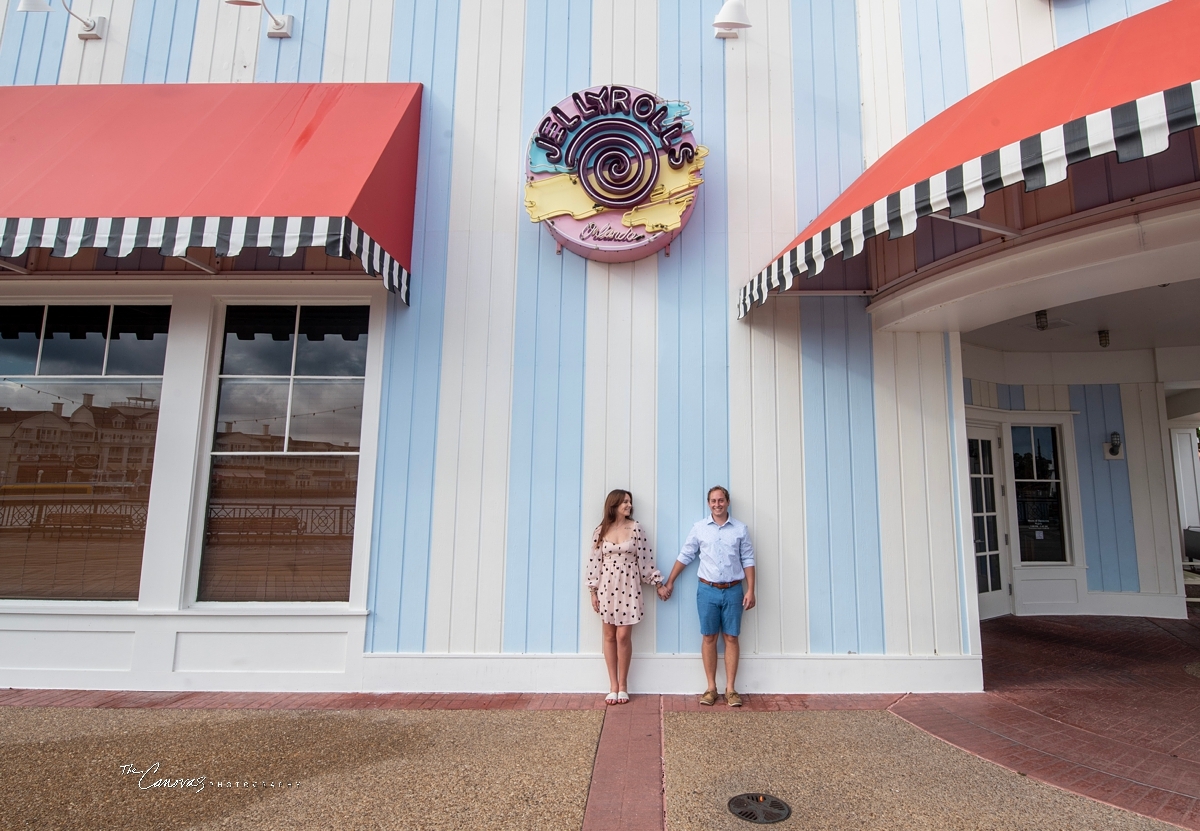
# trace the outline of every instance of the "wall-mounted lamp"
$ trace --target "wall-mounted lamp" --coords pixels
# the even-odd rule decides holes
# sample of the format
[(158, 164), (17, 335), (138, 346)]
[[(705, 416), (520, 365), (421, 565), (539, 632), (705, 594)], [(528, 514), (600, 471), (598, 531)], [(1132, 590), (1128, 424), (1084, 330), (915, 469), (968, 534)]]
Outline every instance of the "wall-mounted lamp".
[(747, 13), (744, 0), (726, 0), (722, 7), (714, 19), (715, 37), (725, 39), (738, 38), (737, 29), (748, 28), (752, 26)]
[(1110, 344), (1110, 333), (1108, 329), (1102, 329), (1098, 331), (1098, 340), (1101, 348), (1108, 348)]
[(1035, 313), (1035, 323), (1038, 331), (1045, 331), (1048, 327), (1048, 315), (1046, 310), (1040, 310)]
[(1119, 432), (1114, 431), (1110, 434), (1108, 442), (1102, 443), (1104, 454), (1104, 458), (1111, 461), (1124, 459), (1125, 457), (1122, 438)]
[(266, 13), (270, 20), (267, 33), (268, 38), (292, 38), (294, 16), (286, 13), (277, 17), (269, 10), (265, 0), (224, 0), (228, 4), (238, 6), (252, 7), (261, 6)]
[[(107, 26), (107, 18), (100, 16), (93, 18), (84, 18), (74, 12), (65, 0), (61, 0), (64, 10), (82, 24), (82, 30), (78, 34), (78, 38), (82, 40), (98, 40), (104, 37)], [(17, 12), (52, 12), (52, 5), (50, 0), (19, 0)]]

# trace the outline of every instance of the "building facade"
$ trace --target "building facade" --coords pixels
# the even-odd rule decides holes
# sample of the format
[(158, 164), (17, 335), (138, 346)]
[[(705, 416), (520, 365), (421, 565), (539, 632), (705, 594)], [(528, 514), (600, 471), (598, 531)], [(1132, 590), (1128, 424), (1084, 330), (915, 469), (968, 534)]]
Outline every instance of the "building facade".
[[(19, 11), (17, 0), (0, 0), (0, 85), (85, 102), (62, 119), (74, 131), (60, 149), (83, 164), (83, 184), (126, 176), (83, 208), (57, 207), (54, 185), (0, 172), (0, 684), (30, 688), (587, 691), (603, 689), (599, 620), (591, 613), (582, 574), (606, 492), (624, 487), (667, 569), (695, 520), (709, 486), (725, 484), (758, 554), (758, 607), (745, 617), (742, 686), (752, 692), (974, 691), (983, 688), (979, 620), (1000, 614), (1186, 615), (1183, 561), (1188, 527), (1200, 527), (1200, 274), (1189, 251), (1200, 192), (1195, 119), (1127, 160), (1113, 144), (1042, 187), (1014, 174), (944, 223), (930, 210), (836, 252), (818, 234), (938, 171), (896, 180), (818, 227), (817, 255), (803, 233), (944, 123), (990, 119), (998, 113), (970, 108), (1038, 60), (1087, 61), (1093, 40), (1177, 14), (1184, 33), (1200, 34), (1200, 4), (1193, 0), (748, 0), (751, 27), (726, 40), (713, 37), (719, 0), (275, 0), (275, 15), (292, 15), (291, 37), (275, 37), (263, 8), (216, 0), (75, 0), (81, 17), (105, 16), (101, 39), (86, 39), (60, 6), (46, 14)], [(285, 106), (331, 125), (345, 96), (420, 91), (376, 108), (420, 115), (408, 224), (393, 241), (350, 207), (244, 208), (236, 175), (181, 208), (125, 209), (175, 160), (148, 144), (146, 170), (108, 170), (89, 150), (89, 119), (103, 129), (183, 130), (193, 86), (246, 85), (194, 114), (230, 123), (229, 144)], [(529, 144), (540, 121), (572, 92), (620, 83), (681, 103), (703, 147), (702, 181), (686, 225), (661, 252), (631, 263), (597, 262), (560, 248), (524, 203)], [(694, 572), (635, 628), (634, 689), (690, 693), (700, 678)], [(344, 157), (362, 156), (364, 193), (398, 144), (368, 125), (332, 137)], [(272, 181), (313, 175), (267, 145), (256, 173)], [(1105, 109), (1199, 80), (1200, 74), (1108, 102)], [(145, 225), (86, 225), (86, 217), (146, 217)], [(114, 113), (108, 94), (142, 103), (139, 113)]]

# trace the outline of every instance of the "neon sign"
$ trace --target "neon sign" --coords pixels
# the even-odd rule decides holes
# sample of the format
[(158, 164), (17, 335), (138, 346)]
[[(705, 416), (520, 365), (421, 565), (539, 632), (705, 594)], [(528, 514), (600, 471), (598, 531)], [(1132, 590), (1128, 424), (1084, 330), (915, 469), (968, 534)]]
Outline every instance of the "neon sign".
[(695, 142), (691, 123), (685, 120), (691, 109), (683, 102), (668, 102), (647, 91), (624, 85), (606, 85), (579, 91), (552, 107), (539, 123), (529, 143), (525, 205), (533, 223), (543, 223), (557, 243), (585, 258), (606, 262), (627, 262), (647, 257), (666, 247), (684, 228), (692, 212), (708, 150)]

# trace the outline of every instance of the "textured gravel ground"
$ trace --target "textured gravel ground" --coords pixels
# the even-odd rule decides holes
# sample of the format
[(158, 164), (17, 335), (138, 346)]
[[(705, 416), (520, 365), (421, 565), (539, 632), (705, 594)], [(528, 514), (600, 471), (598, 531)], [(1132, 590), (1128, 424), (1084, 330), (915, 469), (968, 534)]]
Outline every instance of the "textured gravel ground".
[[(599, 711), (258, 711), (114, 710), (2, 708), (0, 720), (0, 828), (72, 829), (331, 829), (565, 829), (580, 828), (603, 714)], [(206, 777), (202, 787), (140, 789), (161, 778), (193, 779)], [(143, 772), (157, 761), (161, 767), (145, 776), (121, 771), (122, 764)]]
[(717, 713), (669, 713), (665, 715), (666, 789), (669, 831), (745, 831), (755, 826), (728, 813), (727, 801), (743, 792), (766, 792), (784, 799), (793, 808), (792, 816), (774, 829), (955, 829), (1054, 831), (1127, 829), (1171, 831), (1171, 826), (1052, 788), (953, 748), (886, 712)]

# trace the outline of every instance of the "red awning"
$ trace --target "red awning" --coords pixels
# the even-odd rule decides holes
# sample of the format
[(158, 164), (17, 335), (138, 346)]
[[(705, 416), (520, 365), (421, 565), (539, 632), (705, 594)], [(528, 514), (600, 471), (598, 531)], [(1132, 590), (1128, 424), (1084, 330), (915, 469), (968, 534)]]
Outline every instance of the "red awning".
[(80, 85), (0, 87), (0, 218), (0, 254), (12, 256), (31, 246), (52, 247), (56, 256), (71, 256), (81, 247), (103, 247), (113, 256), (126, 256), (133, 247), (157, 247), (167, 256), (182, 256), (189, 245), (216, 248), (219, 256), (234, 254), (244, 246), (264, 247), (283, 257), (307, 245), (323, 245), (339, 256), (359, 255), (367, 270), (407, 297), (413, 231), (421, 94), (420, 84)]
[(981, 208), (985, 194), (1023, 180), (1028, 191), (1064, 180), (1069, 164), (1114, 151), (1122, 162), (1167, 150), (1169, 134), (1196, 126), (1200, 94), (1200, 0), (1173, 0), (1075, 41), (1009, 73), (958, 102), (914, 131), (879, 159), (789, 244), (785, 250), (740, 291), (739, 318), (755, 304), (765, 303), (769, 290), (788, 290), (797, 276), (819, 274), (827, 258), (858, 255), (866, 239), (887, 231), (891, 239), (915, 232), (917, 218), (947, 209), (955, 217)]

